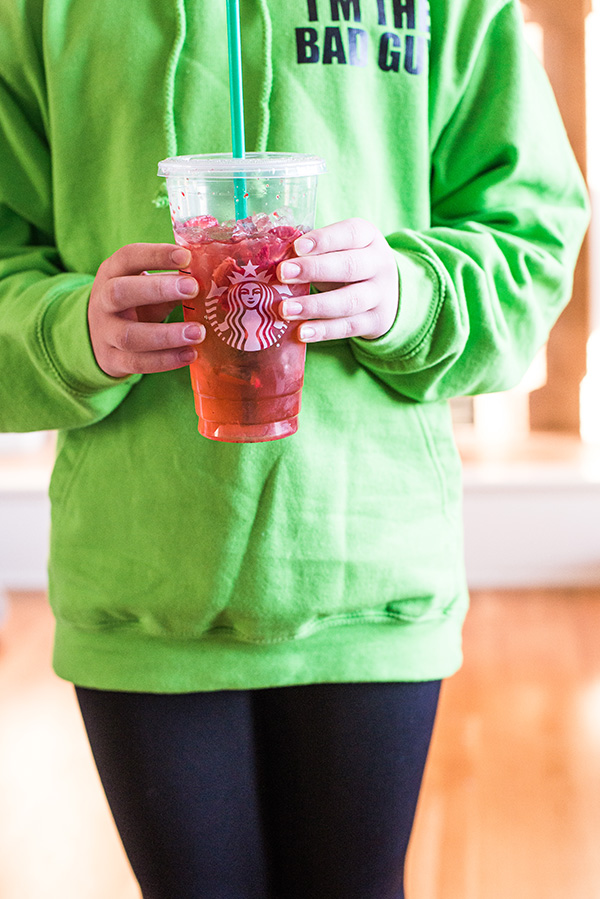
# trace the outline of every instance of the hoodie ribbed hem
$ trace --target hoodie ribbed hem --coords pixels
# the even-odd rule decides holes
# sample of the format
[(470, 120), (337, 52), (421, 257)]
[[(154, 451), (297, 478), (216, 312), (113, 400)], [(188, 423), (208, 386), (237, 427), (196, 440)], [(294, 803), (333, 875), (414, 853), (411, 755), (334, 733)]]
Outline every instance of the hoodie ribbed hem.
[(216, 631), (198, 640), (178, 641), (154, 637), (126, 628), (116, 628), (101, 632), (87, 632), (58, 620), (54, 652), (54, 668), (58, 676), (82, 686), (96, 689), (162, 693), (178, 693), (232, 689), (254, 689), (315, 683), (426, 681), (444, 678), (456, 672), (462, 663), (461, 620), (443, 617), (424, 622), (354, 623), (350, 618), (345, 625), (326, 628), (308, 637), (270, 645), (245, 643), (234, 640), (227, 633)]

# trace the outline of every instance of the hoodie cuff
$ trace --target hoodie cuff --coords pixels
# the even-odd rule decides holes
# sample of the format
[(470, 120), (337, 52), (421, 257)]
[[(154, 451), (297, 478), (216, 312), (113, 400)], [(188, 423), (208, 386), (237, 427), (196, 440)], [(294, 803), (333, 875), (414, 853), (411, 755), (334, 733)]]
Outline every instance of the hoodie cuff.
[(139, 375), (118, 379), (111, 377), (100, 368), (95, 358), (89, 333), (87, 312), (93, 277), (76, 275), (59, 276), (61, 283), (50, 297), (38, 324), (38, 339), (45, 357), (54, 375), (71, 393), (88, 396), (133, 379), (139, 379)]
[(375, 360), (382, 369), (392, 368), (395, 363), (410, 356), (416, 352), (437, 319), (443, 297), (443, 281), (429, 259), (421, 253), (395, 252), (399, 274), (399, 304), (395, 320), (390, 329), (381, 337), (371, 340), (360, 338), (351, 338), (354, 353), (358, 361), (372, 367)]

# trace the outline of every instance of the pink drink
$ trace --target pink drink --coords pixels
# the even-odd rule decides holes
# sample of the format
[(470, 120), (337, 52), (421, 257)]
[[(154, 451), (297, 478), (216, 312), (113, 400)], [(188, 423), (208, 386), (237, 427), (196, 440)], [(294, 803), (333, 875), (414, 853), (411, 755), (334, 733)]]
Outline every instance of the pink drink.
[(200, 289), (198, 297), (184, 306), (185, 319), (204, 323), (208, 335), (199, 348), (199, 358), (190, 366), (200, 433), (212, 439), (229, 442), (253, 442), (273, 440), (293, 434), (297, 430), (306, 351), (297, 336), (298, 325), (280, 319), (280, 303), (287, 297), (306, 295), (309, 285), (284, 286), (276, 278), (276, 267), (283, 259), (294, 255), (293, 241), (314, 226), (318, 176), (326, 170), (322, 157), (287, 152), (257, 152), (234, 158), (231, 154), (202, 154), (172, 157), (158, 162), (158, 174), (166, 180), (172, 224), (177, 242), (192, 251), (191, 274), (197, 279)]
[(276, 278), (276, 267), (282, 260), (294, 255), (293, 242), (303, 231), (285, 222), (278, 213), (256, 215), (240, 221), (220, 224), (213, 217), (205, 215), (174, 223), (176, 241), (192, 251), (190, 271), (199, 284), (199, 295), (184, 304), (184, 320), (202, 322), (206, 328), (206, 338), (199, 348), (199, 357), (190, 367), (200, 433), (210, 439), (232, 442), (256, 442), (277, 439), (295, 433), (298, 425), (306, 348), (297, 338), (297, 325), (280, 320), (279, 311), (283, 298), (308, 294), (308, 285), (283, 285)]

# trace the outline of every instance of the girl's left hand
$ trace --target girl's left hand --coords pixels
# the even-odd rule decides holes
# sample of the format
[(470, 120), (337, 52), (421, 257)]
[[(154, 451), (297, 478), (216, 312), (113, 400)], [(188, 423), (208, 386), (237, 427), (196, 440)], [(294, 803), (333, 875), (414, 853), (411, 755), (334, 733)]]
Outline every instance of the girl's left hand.
[(295, 241), (294, 246), (297, 256), (280, 263), (277, 276), (281, 282), (291, 284), (312, 283), (320, 293), (283, 300), (279, 311), (283, 320), (307, 322), (299, 327), (299, 339), (308, 343), (352, 337), (374, 339), (383, 335), (391, 328), (397, 314), (399, 299), (399, 278), (395, 257), (383, 235), (374, 225), (362, 219), (352, 218), (307, 233)]

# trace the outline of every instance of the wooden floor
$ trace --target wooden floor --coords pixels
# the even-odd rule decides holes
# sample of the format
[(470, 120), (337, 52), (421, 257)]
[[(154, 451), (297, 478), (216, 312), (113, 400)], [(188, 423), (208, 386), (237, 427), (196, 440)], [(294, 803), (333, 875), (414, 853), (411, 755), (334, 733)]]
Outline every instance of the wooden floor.
[[(465, 633), (465, 663), (461, 672), (445, 684), (410, 854), (407, 899), (600, 899), (600, 589), (593, 591), (482, 593), (474, 595)], [(10, 595), (10, 613), (0, 636), (0, 899), (139, 899), (139, 894), (118, 841), (95, 773), (70, 686), (50, 673), (52, 622), (43, 594)]]

